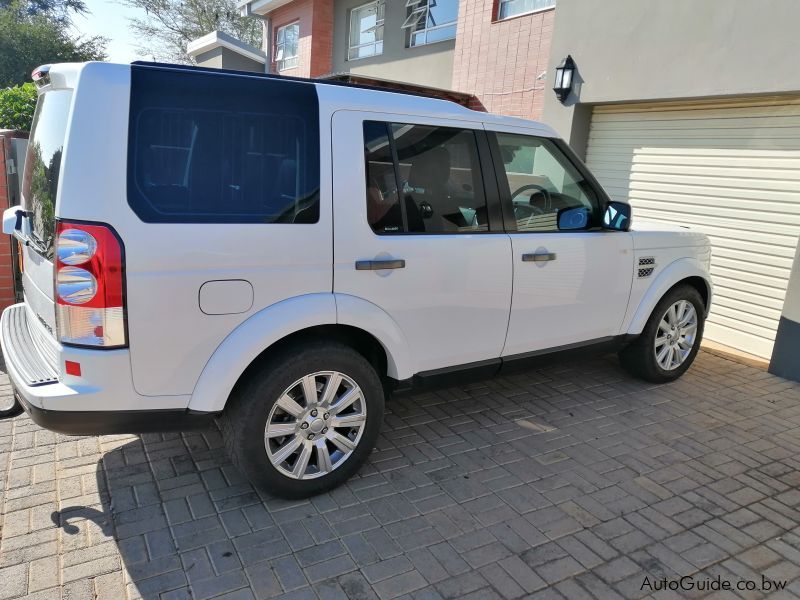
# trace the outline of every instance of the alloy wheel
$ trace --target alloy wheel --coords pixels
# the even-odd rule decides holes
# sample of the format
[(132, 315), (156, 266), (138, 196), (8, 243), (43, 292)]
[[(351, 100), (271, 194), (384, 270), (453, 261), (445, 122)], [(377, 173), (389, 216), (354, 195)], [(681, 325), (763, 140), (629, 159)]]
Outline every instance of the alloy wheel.
[(693, 349), (696, 339), (698, 323), (697, 313), (693, 304), (685, 300), (680, 300), (669, 307), (659, 323), (655, 339), (654, 348), (657, 363), (663, 369), (669, 371), (676, 369), (684, 363)]
[(361, 389), (355, 381), (343, 373), (332, 371), (323, 371), (304, 376), (288, 386), (270, 411), (265, 430), (265, 445), (270, 462), (284, 475), (293, 479), (307, 480), (324, 476), (340, 466), (353, 454), (360, 440), (366, 424), (367, 412), (366, 403)]

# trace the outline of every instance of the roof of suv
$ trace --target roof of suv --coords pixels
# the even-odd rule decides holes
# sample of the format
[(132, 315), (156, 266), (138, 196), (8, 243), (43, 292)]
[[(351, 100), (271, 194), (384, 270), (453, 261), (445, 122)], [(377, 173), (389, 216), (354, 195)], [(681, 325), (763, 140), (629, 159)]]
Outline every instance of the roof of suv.
[[(368, 85), (329, 80), (293, 77), (271, 74), (163, 63), (138, 61), (128, 64), (118, 64), (102, 62), (72, 63), (62, 63), (46, 65), (53, 87), (72, 87), (78, 79), (79, 74), (89, 67), (103, 80), (118, 69), (149, 68), (182, 72), (195, 72), (238, 77), (259, 78), (295, 81), (316, 86), (321, 103), (327, 104), (327, 108), (333, 110), (355, 110), (413, 115), (418, 117), (431, 116), (452, 121), (461, 121), (486, 124), (498, 128), (511, 128), (524, 129), (532, 135), (557, 138), (558, 134), (550, 127), (540, 122), (472, 110), (454, 102), (403, 90), (389, 90)], [(103, 71), (110, 73), (102, 76)]]

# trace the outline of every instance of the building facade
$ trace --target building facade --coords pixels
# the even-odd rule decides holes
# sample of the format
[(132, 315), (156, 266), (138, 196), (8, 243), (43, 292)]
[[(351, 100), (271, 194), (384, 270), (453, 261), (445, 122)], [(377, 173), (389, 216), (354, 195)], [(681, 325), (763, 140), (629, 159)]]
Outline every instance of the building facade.
[(546, 91), (546, 71), (554, 22), (555, 0), (251, 0), (240, 4), (242, 12), (265, 22), (264, 51), (268, 59), (270, 72), (293, 76), (316, 77), (347, 74), (472, 94), (472, 108), (535, 119), (541, 115)]
[[(796, 25), (800, 20), (800, 4), (794, 0), (670, 0), (509, 0), (245, 0), (241, 11), (264, 20), (264, 64), (253, 63), (253, 70), (314, 77), (341, 73), (397, 81), (472, 95), (467, 103), (473, 108), (548, 122), (581, 155), (613, 198), (632, 203), (635, 219), (651, 219), (705, 231), (712, 239), (715, 301), (706, 329), (706, 339), (771, 362), (774, 372), (800, 380), (800, 149), (800, 73), (793, 64), (800, 51)], [(562, 102), (553, 91), (557, 67), (570, 55), (576, 66), (571, 88)]]

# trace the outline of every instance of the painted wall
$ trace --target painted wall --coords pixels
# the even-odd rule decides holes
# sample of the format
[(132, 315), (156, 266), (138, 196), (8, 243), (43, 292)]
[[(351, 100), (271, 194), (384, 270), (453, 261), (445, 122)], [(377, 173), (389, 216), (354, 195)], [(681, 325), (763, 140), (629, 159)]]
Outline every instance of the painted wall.
[(351, 9), (365, 4), (365, 0), (335, 0), (333, 8), (333, 73), (348, 73), (447, 89), (452, 89), (453, 59), (455, 40), (448, 40), (432, 44), (407, 48), (407, 31), (400, 28), (406, 17), (406, 2), (402, 0), (386, 0), (383, 53), (382, 55), (354, 60), (347, 60), (348, 50), (349, 18)]
[(235, 52), (226, 48), (219, 47), (206, 52), (199, 54), (194, 58), (199, 66), (213, 68), (220, 68), (264, 73), (264, 66), (263, 62), (254, 61)]
[[(621, 0), (558, 0), (548, 71), (543, 120), (554, 126), (581, 153), (584, 149), (574, 142), (583, 136), (581, 124), (572, 125), (575, 103), (595, 103), (790, 92), (800, 90), (800, 71), (797, 67), (800, 45), (797, 25), (800, 21), (800, 3), (795, 0)], [(576, 60), (581, 84), (566, 108), (559, 103), (552, 91), (556, 66), (569, 53)], [(578, 111), (577, 118), (586, 120)]]
[[(545, 81), (536, 78), (547, 70), (556, 9), (550, 9), (501, 21), (495, 21), (497, 3), (490, 0), (461, 0), (454, 61), (453, 90), (475, 94), (483, 107), (491, 112), (531, 119), (540, 119), (548, 89)], [(558, 12), (560, 18), (560, 0)]]
[(800, 382), (800, 243), (798, 245), (790, 278), (781, 318), (778, 329), (772, 358), (769, 369), (771, 373)]

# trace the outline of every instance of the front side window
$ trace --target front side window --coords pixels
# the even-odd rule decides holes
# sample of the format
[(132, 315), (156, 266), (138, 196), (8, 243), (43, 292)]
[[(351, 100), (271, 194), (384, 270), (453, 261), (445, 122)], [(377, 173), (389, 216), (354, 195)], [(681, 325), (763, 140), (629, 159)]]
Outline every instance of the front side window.
[(488, 230), (488, 216), (475, 132), (467, 129), (369, 121), (364, 123), (367, 215), (370, 226), (377, 234), (408, 233), (470, 233)]
[(457, 24), (459, 0), (407, 0), (408, 15), (401, 28), (409, 30), (409, 46), (417, 46), (455, 38)]
[(558, 218), (559, 212), (568, 209), (573, 209), (570, 229), (586, 229), (598, 218), (599, 204), (593, 188), (551, 139), (515, 134), (497, 133), (496, 137), (504, 167), (503, 173), (508, 186), (518, 231), (559, 231)]
[(144, 222), (195, 223), (317, 223), (319, 213), (319, 119), (317, 95), (313, 85), (296, 82), (133, 66), (132, 73), (129, 148), (128, 203)]
[(500, 0), (498, 12), (498, 19), (501, 20), (524, 14), (546, 9), (551, 8), (555, 5), (555, 0)]
[(348, 59), (358, 59), (382, 54), (383, 50), (384, 22), (384, 15), (385, 5), (384, 0), (378, 0), (353, 9), (350, 13)]
[(298, 66), (299, 23), (293, 23), (281, 27), (277, 29), (275, 54), (278, 72)]

